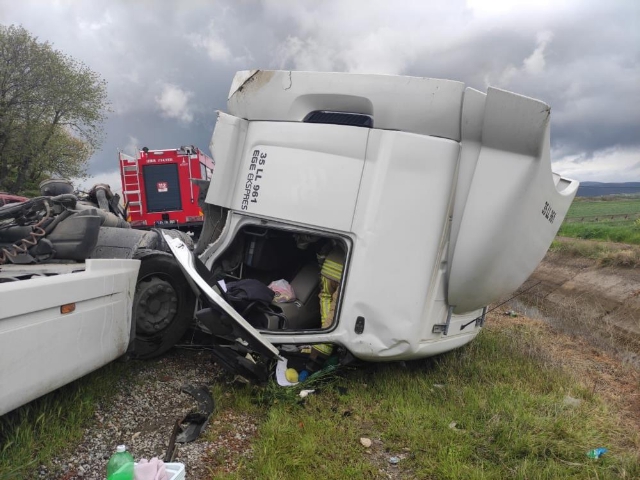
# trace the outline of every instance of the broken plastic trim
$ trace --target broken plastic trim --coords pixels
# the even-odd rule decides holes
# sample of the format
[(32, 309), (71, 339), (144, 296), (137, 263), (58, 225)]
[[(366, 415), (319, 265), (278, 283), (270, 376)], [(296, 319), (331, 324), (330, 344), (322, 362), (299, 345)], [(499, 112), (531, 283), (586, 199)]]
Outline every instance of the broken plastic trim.
[(180, 423), (182, 424), (187, 423), (186, 427), (183, 428), (181, 432), (176, 435), (175, 442), (180, 443), (187, 443), (196, 439), (207, 424), (209, 418), (213, 412), (214, 408), (214, 401), (208, 387), (204, 385), (194, 386), (196, 385), (183, 385), (181, 391), (187, 393), (193, 397), (198, 401), (198, 405), (197, 409), (188, 413)]

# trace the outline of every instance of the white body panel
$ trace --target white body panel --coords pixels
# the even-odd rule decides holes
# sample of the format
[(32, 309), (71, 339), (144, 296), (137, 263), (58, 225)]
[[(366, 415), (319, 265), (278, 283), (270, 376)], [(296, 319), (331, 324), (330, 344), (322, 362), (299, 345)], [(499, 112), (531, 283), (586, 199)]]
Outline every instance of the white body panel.
[[(330, 125), (313, 125), (297, 123), (250, 122), (246, 137), (239, 175), (244, 182), (238, 183), (229, 204), (221, 205), (248, 213), (286, 219), (311, 225), (346, 231), (350, 228), (355, 208), (359, 184), (362, 173), (367, 142), (368, 130), (359, 128)], [(316, 208), (319, 198), (323, 203), (323, 209)]]
[(490, 88), (483, 103), (475, 91), (469, 92), (471, 108), (463, 110), (463, 154), (461, 158), (458, 203), (454, 224), (458, 230), (456, 238), (452, 240), (452, 253), (448, 299), (457, 314), (481, 307), (518, 288), (529, 276), (542, 259), (556, 234), (577, 191), (578, 182), (552, 176), (550, 157), (549, 124), (550, 108), (542, 102), (499, 90)]
[[(131, 310), (139, 264), (139, 260), (87, 260), (86, 264), (62, 265), (58, 269), (51, 265), (42, 267), (42, 271), (63, 273), (56, 275), (0, 284), (0, 415), (9, 411), (99, 368), (125, 353), (129, 344), (131, 332)], [(59, 306), (75, 302), (75, 312), (61, 315)], [(25, 271), (25, 266), (2, 266), (3, 273)], [(38, 268), (30, 266), (27, 270), (34, 271)]]
[[(221, 113), (210, 146), (218, 165), (206, 201), (232, 210), (222, 235), (202, 256), (211, 264), (245, 222), (273, 222), (290, 228), (338, 234), (351, 241), (337, 325), (324, 331), (262, 333), (272, 343), (301, 343), (330, 342), (343, 345), (357, 357), (368, 360), (410, 359), (437, 354), (468, 342), (480, 331), (482, 308), (519, 287), (543, 257), (576, 192), (579, 183), (551, 175), (549, 152), (549, 107), (538, 101), (491, 88), (486, 95), (450, 81), (387, 76), (296, 72), (238, 72), (229, 96), (229, 115)], [(313, 111), (335, 111), (371, 115), (373, 128), (302, 122)], [(245, 195), (253, 158), (264, 156), (256, 203)], [(365, 319), (364, 331), (356, 334), (355, 323), (360, 316)]]

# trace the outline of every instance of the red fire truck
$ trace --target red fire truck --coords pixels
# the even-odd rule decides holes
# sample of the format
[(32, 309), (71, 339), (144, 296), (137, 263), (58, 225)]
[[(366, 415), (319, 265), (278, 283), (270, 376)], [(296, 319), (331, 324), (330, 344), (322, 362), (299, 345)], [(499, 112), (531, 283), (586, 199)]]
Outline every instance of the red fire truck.
[(194, 146), (183, 146), (177, 149), (151, 150), (146, 147), (139, 151), (137, 158), (119, 152), (119, 162), (121, 175), (123, 196), (128, 213), (128, 219), (132, 227), (146, 229), (157, 227), (174, 228), (199, 234), (203, 221), (203, 214), (198, 204), (198, 198), (200, 191), (198, 180), (209, 181), (215, 164), (214, 160)]

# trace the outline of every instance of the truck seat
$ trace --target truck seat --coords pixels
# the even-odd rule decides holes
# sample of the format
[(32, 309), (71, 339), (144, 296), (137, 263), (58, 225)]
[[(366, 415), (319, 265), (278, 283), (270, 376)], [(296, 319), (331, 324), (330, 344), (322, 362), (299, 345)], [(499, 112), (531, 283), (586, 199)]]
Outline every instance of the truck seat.
[(313, 262), (303, 266), (290, 283), (296, 295), (297, 299), (293, 302), (281, 303), (272, 303), (272, 307), (277, 310), (279, 309), (284, 316), (284, 328), (297, 330), (314, 329), (320, 328), (320, 307), (318, 295), (320, 290), (320, 267), (317, 263)]

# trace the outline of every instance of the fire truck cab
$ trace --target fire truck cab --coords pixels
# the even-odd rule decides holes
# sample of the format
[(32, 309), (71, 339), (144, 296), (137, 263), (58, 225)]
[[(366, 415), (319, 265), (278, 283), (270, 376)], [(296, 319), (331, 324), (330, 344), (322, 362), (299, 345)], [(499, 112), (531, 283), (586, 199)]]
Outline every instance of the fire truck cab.
[(198, 181), (208, 182), (211, 178), (215, 161), (193, 145), (173, 149), (151, 150), (146, 147), (139, 151), (136, 159), (119, 151), (119, 162), (123, 195), (128, 214), (128, 220), (134, 228), (148, 229), (156, 227), (174, 228), (199, 234), (204, 218), (198, 203), (200, 188)]

